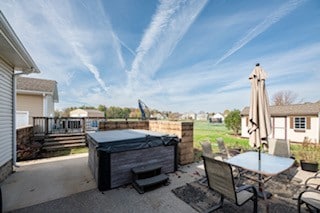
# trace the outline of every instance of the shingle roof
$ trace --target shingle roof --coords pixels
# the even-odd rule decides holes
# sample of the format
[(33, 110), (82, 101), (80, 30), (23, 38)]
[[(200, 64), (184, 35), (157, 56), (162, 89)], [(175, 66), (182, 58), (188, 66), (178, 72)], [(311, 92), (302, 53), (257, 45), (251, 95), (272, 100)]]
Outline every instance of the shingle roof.
[[(318, 115), (319, 112), (320, 114), (320, 101), (319, 101), (315, 103), (313, 103), (295, 104), (291, 105), (279, 106), (270, 106), (270, 108), (269, 108), (271, 116), (281, 116), (300, 115)], [(241, 115), (249, 115), (249, 107), (245, 107), (241, 112)]]
[(40, 92), (45, 92), (54, 93), (56, 88), (56, 81), (52, 80), (40, 79), (35, 78), (31, 78), (23, 77), (19, 76), (17, 79), (17, 90), (35, 91)]

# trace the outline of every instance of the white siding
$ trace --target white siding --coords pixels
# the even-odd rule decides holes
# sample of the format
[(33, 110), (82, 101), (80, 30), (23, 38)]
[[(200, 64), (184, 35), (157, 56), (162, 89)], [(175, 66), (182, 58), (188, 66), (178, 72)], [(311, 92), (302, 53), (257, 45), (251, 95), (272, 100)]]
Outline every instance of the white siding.
[(3, 166), (7, 162), (12, 159), (12, 155), (13, 135), (12, 136), (13, 129), (13, 122), (12, 117), (13, 109), (13, 99), (12, 95), (13, 91), (13, 71), (0, 60), (0, 166)]
[[(290, 141), (299, 142), (303, 142), (305, 136), (312, 140), (312, 142), (319, 142), (319, 117), (311, 117), (310, 124), (310, 129), (306, 129), (305, 131), (295, 131), (294, 128), (292, 129), (289, 128), (289, 123), (288, 124), (288, 138)], [(290, 119), (287, 119), (288, 121), (288, 123)], [(301, 117), (300, 115), (299, 117)]]
[(45, 116), (50, 117), (54, 117), (54, 105), (53, 96), (51, 95), (47, 95), (45, 96), (46, 102), (46, 112)]
[(242, 118), (241, 116), (241, 137), (249, 138), (247, 137), (249, 137), (248, 130), (247, 121), (248, 117), (247, 116), (243, 116)]
[(27, 111), (16, 111), (16, 128), (17, 128), (29, 125), (29, 112)]

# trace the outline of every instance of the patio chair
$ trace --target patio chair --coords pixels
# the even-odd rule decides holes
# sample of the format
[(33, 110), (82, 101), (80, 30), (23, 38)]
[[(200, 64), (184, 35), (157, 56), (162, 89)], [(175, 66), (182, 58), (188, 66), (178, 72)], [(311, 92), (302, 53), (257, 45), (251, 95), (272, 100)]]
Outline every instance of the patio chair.
[(305, 181), (304, 190), (299, 194), (298, 199), (298, 212), (300, 213), (301, 211), (301, 205), (306, 204), (306, 205), (310, 212), (314, 212), (314, 210), (318, 213), (320, 212), (320, 172), (317, 172), (314, 176), (310, 177)]
[(268, 144), (268, 153), (273, 155), (283, 157), (287, 157), (287, 158), (291, 157), (290, 149), (290, 145), (288, 140), (279, 139), (271, 138), (273, 139), (269, 139)]
[[(257, 191), (255, 187), (251, 185), (245, 185), (238, 188), (235, 185), (231, 165), (225, 162), (214, 159), (206, 156), (202, 156), (204, 161), (205, 170), (208, 181), (208, 185), (210, 189), (220, 194), (220, 200), (218, 204), (210, 209), (208, 212), (214, 211), (222, 207), (225, 198), (234, 203), (238, 206), (241, 206), (250, 200), (253, 200), (254, 205), (252, 211), (257, 212), (258, 199), (257, 196)], [(252, 190), (251, 191), (246, 190)]]
[(223, 138), (218, 138), (216, 139), (220, 153), (222, 154), (224, 159), (228, 159), (235, 155), (240, 154), (240, 150), (233, 149), (229, 150), (225, 144)]
[(200, 143), (202, 148), (202, 155), (210, 157), (213, 157), (213, 153), (211, 143), (208, 141), (204, 141), (206, 142), (202, 142)]

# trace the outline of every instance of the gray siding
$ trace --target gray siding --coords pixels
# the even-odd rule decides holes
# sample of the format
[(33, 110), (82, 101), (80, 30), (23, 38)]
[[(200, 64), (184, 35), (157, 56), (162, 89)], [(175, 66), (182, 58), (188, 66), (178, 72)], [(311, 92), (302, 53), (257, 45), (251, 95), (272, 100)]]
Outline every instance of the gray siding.
[(13, 90), (13, 71), (10, 67), (5, 65), (0, 58), (0, 167), (12, 159), (12, 155), (13, 135), (12, 136), (13, 126), (12, 114), (13, 112), (13, 96), (12, 98)]

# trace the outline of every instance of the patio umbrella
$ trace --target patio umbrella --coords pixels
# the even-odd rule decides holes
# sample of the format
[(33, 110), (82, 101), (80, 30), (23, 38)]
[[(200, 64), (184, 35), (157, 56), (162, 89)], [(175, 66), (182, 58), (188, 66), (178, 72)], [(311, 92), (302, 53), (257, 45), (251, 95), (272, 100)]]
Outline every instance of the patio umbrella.
[(263, 144), (267, 145), (268, 137), (271, 132), (271, 125), (269, 109), (269, 102), (267, 92), (265, 86), (265, 82), (267, 75), (265, 71), (261, 68), (259, 64), (256, 64), (256, 66), (249, 77), (251, 84), (251, 95), (249, 117), (249, 123), (248, 128), (249, 138), (249, 142), (252, 147), (255, 147), (260, 149)]
[[(268, 143), (268, 136), (271, 132), (271, 125), (269, 109), (269, 102), (267, 92), (265, 86), (265, 82), (267, 75), (265, 71), (261, 68), (259, 64), (256, 64), (256, 66), (249, 77), (251, 84), (251, 95), (249, 117), (249, 123), (248, 127), (249, 139), (249, 144), (253, 147), (258, 148), (258, 162), (259, 170), (261, 167), (261, 149), (264, 144), (267, 145)], [(259, 180), (261, 180), (263, 176), (259, 175)], [(259, 187), (261, 190), (261, 182), (259, 182)], [(264, 197), (270, 195), (263, 195)]]

